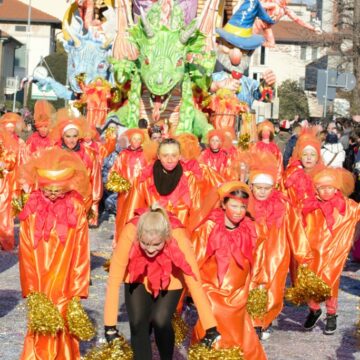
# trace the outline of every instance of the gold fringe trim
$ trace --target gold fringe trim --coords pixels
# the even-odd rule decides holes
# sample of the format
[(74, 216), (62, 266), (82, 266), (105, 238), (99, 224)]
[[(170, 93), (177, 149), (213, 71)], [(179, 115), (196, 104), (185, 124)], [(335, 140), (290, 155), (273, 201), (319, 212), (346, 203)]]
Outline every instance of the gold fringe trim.
[(305, 265), (301, 265), (298, 269), (297, 281), (295, 287), (290, 288), (286, 289), (285, 295), (285, 299), (289, 301), (298, 306), (306, 303), (311, 299), (318, 303), (322, 302), (331, 296), (331, 288), (311, 270)]
[(188, 360), (244, 360), (243, 354), (239, 347), (235, 347), (226, 349), (222, 349), (208, 348), (201, 344), (195, 344), (190, 347), (188, 353)]
[(114, 171), (112, 171), (109, 177), (108, 181), (105, 186), (107, 190), (114, 192), (119, 192), (119, 193), (123, 192), (127, 192), (129, 191), (131, 187), (131, 183), (126, 179)]
[(181, 317), (179, 313), (175, 313), (172, 320), (172, 326), (174, 330), (175, 334), (175, 346), (179, 346), (183, 343), (187, 336), (189, 329), (188, 325), (186, 323)]
[(20, 197), (18, 198), (13, 198), (12, 201), (11, 206), (12, 204), (12, 210), (13, 216), (17, 216), (23, 209), (25, 205), (29, 198), (30, 194), (26, 193), (22, 193)]
[(96, 332), (93, 324), (89, 318), (82, 305), (78, 297), (74, 297), (69, 303), (67, 309), (67, 314), (66, 312), (68, 327), (69, 329), (69, 333), (75, 336), (79, 339), (83, 341), (88, 341), (92, 339), (96, 334)]
[(28, 328), (30, 332), (37, 333), (43, 335), (54, 335), (58, 332), (64, 330), (64, 321), (59, 311), (55, 305), (45, 294), (38, 292), (32, 292), (27, 298), (28, 320)]
[(119, 360), (133, 360), (133, 353), (131, 348), (123, 336), (120, 336), (120, 338), (113, 340), (111, 343), (102, 345), (94, 348), (87, 353), (83, 359), (84, 360), (112, 360), (110, 359)]
[(246, 307), (248, 313), (251, 317), (255, 319), (255, 318), (262, 319), (266, 313), (267, 312), (267, 308), (268, 298), (267, 290), (263, 288), (257, 288), (250, 291), (248, 297)]

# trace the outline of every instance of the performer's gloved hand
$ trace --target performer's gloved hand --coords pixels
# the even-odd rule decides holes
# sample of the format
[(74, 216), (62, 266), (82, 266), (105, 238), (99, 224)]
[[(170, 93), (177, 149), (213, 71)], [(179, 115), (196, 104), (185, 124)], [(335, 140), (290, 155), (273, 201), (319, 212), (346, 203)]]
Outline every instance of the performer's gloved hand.
[(218, 332), (216, 327), (213, 327), (208, 329), (207, 328), (205, 336), (201, 339), (201, 343), (207, 347), (211, 348), (210, 347), (221, 338), (221, 334)]
[(117, 329), (116, 326), (104, 326), (105, 334), (106, 341), (109, 343), (115, 339), (120, 337)]

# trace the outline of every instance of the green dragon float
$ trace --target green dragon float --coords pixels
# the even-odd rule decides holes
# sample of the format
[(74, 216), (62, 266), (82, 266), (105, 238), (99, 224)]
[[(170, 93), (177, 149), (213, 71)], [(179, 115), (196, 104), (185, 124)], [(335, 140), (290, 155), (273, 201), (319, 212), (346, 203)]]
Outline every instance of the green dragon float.
[(211, 75), (214, 69), (216, 58), (214, 50), (214, 39), (204, 34), (213, 34), (215, 13), (213, 9), (217, 9), (218, 0), (210, 0), (204, 8), (201, 16), (185, 26), (183, 12), (179, 5), (171, 0), (163, 0), (154, 4), (146, 14), (142, 11), (139, 23), (134, 24), (130, 14), (129, 5), (125, 0), (120, 0), (118, 11), (118, 34), (113, 47), (113, 56), (110, 60), (118, 87), (123, 87), (130, 82), (130, 89), (128, 93), (128, 100), (119, 110), (109, 113), (108, 118), (117, 120), (129, 128), (138, 127), (138, 119), (145, 118), (149, 124), (167, 124), (169, 128), (169, 133), (174, 135), (186, 132), (194, 133), (197, 137), (203, 137), (213, 127), (208, 123), (206, 115), (197, 107), (194, 101), (193, 92), (196, 87), (206, 92), (211, 82)]

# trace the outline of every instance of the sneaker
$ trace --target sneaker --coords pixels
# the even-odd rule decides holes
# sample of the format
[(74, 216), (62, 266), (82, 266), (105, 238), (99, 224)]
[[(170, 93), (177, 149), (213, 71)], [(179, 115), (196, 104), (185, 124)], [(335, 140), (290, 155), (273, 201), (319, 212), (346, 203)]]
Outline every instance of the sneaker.
[(306, 330), (310, 330), (313, 329), (320, 318), (322, 311), (321, 309), (317, 310), (314, 310), (316, 311), (310, 310), (310, 311), (303, 326)]
[(272, 331), (272, 329), (270, 325), (267, 329), (263, 330), (262, 329), (261, 336), (261, 340), (264, 340), (265, 341), (269, 339), (271, 335)]
[(336, 321), (337, 315), (335, 314), (327, 314), (326, 319), (326, 323), (324, 331), (324, 334), (328, 335), (332, 335), (336, 331), (337, 325), (337, 319)]

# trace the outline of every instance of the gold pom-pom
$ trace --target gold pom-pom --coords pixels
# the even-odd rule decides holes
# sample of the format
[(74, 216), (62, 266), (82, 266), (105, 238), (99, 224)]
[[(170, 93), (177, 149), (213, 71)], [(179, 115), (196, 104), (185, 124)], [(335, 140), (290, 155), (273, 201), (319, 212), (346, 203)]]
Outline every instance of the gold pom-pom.
[(55, 335), (59, 331), (64, 331), (64, 321), (59, 311), (55, 305), (48, 298), (45, 294), (38, 292), (32, 292), (27, 298), (28, 320), (28, 327), (30, 331), (34, 333), (38, 333), (42, 335)]
[(300, 305), (306, 303), (311, 299), (318, 303), (322, 302), (331, 296), (331, 288), (320, 278), (311, 270), (305, 265), (301, 265), (298, 270), (298, 273), (295, 287), (286, 289), (285, 296), (286, 300), (290, 301), (296, 305)]
[(96, 334), (95, 328), (84, 309), (78, 297), (74, 297), (68, 304), (67, 313), (66, 312), (68, 326), (69, 330), (69, 333), (84, 341), (88, 341), (92, 339)]
[(255, 319), (256, 318), (262, 319), (265, 314), (266, 314), (267, 310), (268, 295), (266, 289), (262, 288), (258, 287), (260, 288), (253, 289), (250, 291), (248, 297), (246, 307), (248, 313), (251, 317)]
[(173, 317), (172, 322), (172, 326), (174, 330), (175, 334), (175, 342), (176, 346), (180, 346), (184, 341), (185, 340), (189, 330), (189, 327), (181, 317), (179, 313), (176, 312)]
[(114, 192), (119, 192), (119, 193), (123, 192), (127, 192), (129, 191), (131, 187), (131, 183), (126, 179), (114, 171), (110, 174), (108, 181), (105, 186), (107, 190)]
[(85, 355), (84, 360), (112, 360), (110, 359), (119, 360), (133, 360), (133, 353), (131, 348), (123, 336), (120, 336), (120, 338), (113, 340), (111, 343), (102, 345), (91, 350)]
[(104, 131), (105, 137), (106, 139), (115, 138), (117, 133), (117, 131), (116, 127), (110, 126), (106, 128), (105, 133)]
[(238, 141), (238, 147), (239, 147), (243, 150), (247, 150), (249, 149), (250, 139), (250, 134), (246, 133), (241, 135), (240, 134)]
[(110, 268), (111, 260), (111, 258), (110, 258), (106, 260), (103, 265), (102, 264), (104, 270), (107, 272), (109, 272)]
[(188, 355), (188, 360), (243, 360), (243, 354), (240, 348), (236, 347), (231, 348), (223, 349), (208, 348), (201, 344), (195, 344), (189, 348)]
[(17, 216), (23, 209), (25, 205), (29, 198), (30, 194), (26, 193), (22, 193), (20, 197), (12, 199), (12, 208), (13, 216)]

